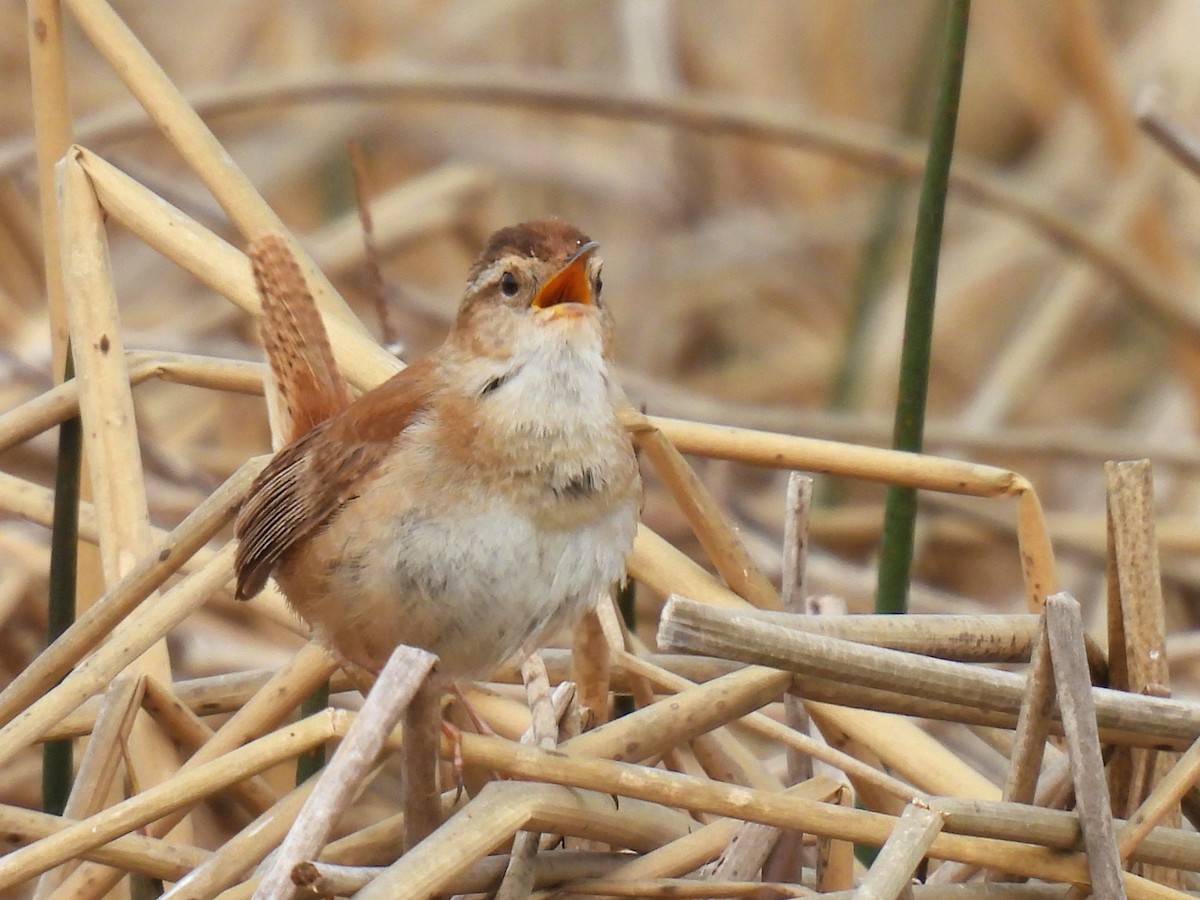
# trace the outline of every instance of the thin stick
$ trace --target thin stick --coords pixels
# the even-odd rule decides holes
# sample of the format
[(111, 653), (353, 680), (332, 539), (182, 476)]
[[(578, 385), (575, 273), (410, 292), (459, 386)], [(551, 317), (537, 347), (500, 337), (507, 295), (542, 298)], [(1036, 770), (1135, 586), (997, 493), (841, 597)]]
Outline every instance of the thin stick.
[(1033, 647), (1032, 658), (1026, 677), (1026, 687), (1018, 719), (1010, 767), (1004, 788), (1003, 799), (1010, 802), (1033, 803), (1053, 711), (1055, 690), (1044, 615), (1039, 630), (1039, 636)]
[(650, 416), (647, 420), (665, 435), (681, 453), (738, 461), (756, 465), (838, 475), (887, 484), (901, 484), (920, 489), (987, 497), (1012, 496), (1025, 489), (1026, 484), (1016, 473), (995, 467), (930, 456), (767, 432)]
[(733, 591), (746, 599), (755, 607), (767, 609), (780, 609), (782, 605), (778, 594), (753, 561), (736, 531), (730, 526), (716, 501), (670, 441), (644, 417), (639, 421), (630, 414), (625, 422), (637, 446), (650, 461), (688, 522), (712, 563)]
[(895, 900), (908, 892), (911, 896), (910, 885), (913, 874), (943, 826), (943, 817), (937, 810), (922, 803), (912, 803), (906, 807), (890, 836), (883, 846), (862, 883), (853, 895), (853, 900)]
[[(531, 714), (531, 726), (520, 742), (549, 750), (556, 748), (558, 741), (558, 717), (552, 702), (548, 678), (544, 663), (538, 653), (533, 653), (522, 664), (522, 675), (526, 684), (527, 697)], [(538, 831), (521, 831), (514, 840), (509, 862), (495, 900), (522, 900), (530, 895), (536, 880), (535, 861), (541, 835)]]
[[(826, 892), (849, 889), (854, 885), (855, 867), (854, 844), (849, 841), (834, 839), (820, 834), (818, 839), (816, 869), (817, 873), (817, 887), (819, 892)], [(849, 789), (844, 789), (839, 792), (838, 802), (840, 806), (852, 808), (855, 803)]]
[(1200, 139), (1171, 115), (1166, 106), (1162, 88), (1153, 85), (1139, 93), (1136, 102), (1136, 114), (1139, 127), (1176, 160), (1195, 176), (1200, 177)]
[(1092, 695), (1083, 648), (1083, 634), (1078, 604), (1066, 594), (1057, 594), (1047, 599), (1046, 624), (1057, 694), (1076, 791), (1076, 801), (1087, 857), (1092, 889), (1100, 896), (1117, 900), (1126, 896), (1117, 848)]
[[(902, 694), (908, 694), (967, 707), (978, 705), (1006, 715), (1006, 723), (1020, 711), (1025, 681), (1018, 675), (792, 631), (781, 631), (728, 611), (676, 597), (665, 606), (657, 640), (660, 647), (721, 656), (753, 664), (784, 667), (800, 675)], [(1171, 699), (1145, 696), (1132, 697), (1124, 692), (1092, 687), (1091, 694), (1101, 728), (1106, 728), (1106, 741), (1156, 744), (1189, 745), (1200, 733), (1200, 705)]]
[(438, 661), (435, 656), (417, 648), (400, 645), (394, 650), (333, 758), (320, 775), (317, 785), (307, 799), (254, 895), (257, 900), (268, 900), (285, 895), (292, 885), (292, 870), (301, 861), (315, 858), (382, 749), (385, 739), (396, 725)]

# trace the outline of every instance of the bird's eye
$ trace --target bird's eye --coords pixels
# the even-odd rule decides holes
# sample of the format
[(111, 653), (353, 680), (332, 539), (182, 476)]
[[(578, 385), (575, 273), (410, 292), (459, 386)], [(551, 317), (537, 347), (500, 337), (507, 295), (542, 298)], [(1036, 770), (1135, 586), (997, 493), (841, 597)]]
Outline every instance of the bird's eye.
[(602, 291), (603, 285), (603, 281), (600, 275), (597, 275), (594, 282), (594, 292), (597, 298), (599, 297)]
[(519, 290), (519, 285), (515, 276), (510, 272), (505, 271), (501, 277), (499, 283), (500, 289), (503, 294), (508, 297), (515, 297)]

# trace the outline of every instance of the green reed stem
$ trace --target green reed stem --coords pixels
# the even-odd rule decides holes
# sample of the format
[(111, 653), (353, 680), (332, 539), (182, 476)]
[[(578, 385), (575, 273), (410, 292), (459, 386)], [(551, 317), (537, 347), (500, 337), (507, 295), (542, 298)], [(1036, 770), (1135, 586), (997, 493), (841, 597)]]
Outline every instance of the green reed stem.
[[(949, 171), (952, 158), (968, 30), (970, 0), (951, 0), (942, 54), (940, 81), (931, 130), (928, 156), (921, 188), (910, 273), (893, 440), (893, 448), (916, 452), (923, 448), (923, 431), (929, 376), (936, 287)], [(903, 613), (906, 609), (913, 553), (917, 499), (915, 489), (892, 486), (887, 494), (875, 610), (881, 613)]]

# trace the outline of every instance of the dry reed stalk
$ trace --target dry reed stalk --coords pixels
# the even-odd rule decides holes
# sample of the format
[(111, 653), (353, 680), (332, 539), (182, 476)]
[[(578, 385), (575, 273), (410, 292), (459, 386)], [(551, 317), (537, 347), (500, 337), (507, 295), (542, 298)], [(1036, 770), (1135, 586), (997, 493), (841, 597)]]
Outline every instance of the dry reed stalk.
[(289, 233), (282, 222), (231, 158), (199, 116), (187, 103), (160, 67), (124, 23), (104, 0), (66, 0), (78, 25), (154, 121), (162, 133), (209, 189), (247, 240), (269, 233), (278, 233), (285, 236), (320, 306), (361, 335), (366, 332), (337, 292)]
[[(867, 710), (852, 710), (820, 703), (807, 702), (806, 707), (820, 731), (844, 734), (859, 747), (874, 755), (883, 767), (912, 783), (919, 790), (910, 792), (902, 799), (907, 802), (915, 797), (927, 802), (934, 796), (941, 798), (959, 797), (981, 799), (999, 799), (1000, 791), (992, 782), (930, 735), (913, 723), (889, 714)], [(890, 792), (890, 799), (898, 799)]]
[[(918, 179), (924, 167), (925, 148), (915, 143), (899, 144), (892, 137), (882, 138), (856, 125), (817, 119), (810, 111), (799, 121), (794, 109), (749, 102), (744, 98), (728, 101), (702, 97), (644, 97), (621, 90), (598, 88), (593, 79), (573, 84), (566, 73), (514, 75), (510, 70), (456, 68), (452, 71), (408, 65), (317, 69), (294, 75), (255, 78), (254, 83), (191, 93), (192, 108), (211, 116), (246, 108), (273, 108), (282, 103), (329, 97), (401, 97), (522, 106), (666, 125), (714, 134), (728, 134), (815, 150), (881, 173)], [(1016, 190), (980, 163), (960, 159), (950, 177), (950, 186), (964, 197), (1012, 216), (1046, 236), (1051, 244), (1076, 254), (1130, 294), (1130, 298), (1170, 325), (1194, 331), (1200, 324), (1182, 297), (1122, 244), (1089, 233), (1027, 190)], [(110, 141), (146, 129), (142, 110), (115, 111), (80, 123), (78, 135), (87, 142)], [(125, 50), (129, 43), (111, 24), (111, 13), (89, 9), (84, 27), (94, 24), (114, 53)], [(0, 172), (29, 159), (32, 147), (16, 145), (0, 157)], [(137, 47), (138, 75), (147, 70), (145, 51)], [(78, 18), (84, 0), (71, 4)], [(184, 100), (171, 97), (172, 104), (186, 108)], [(166, 80), (158, 73), (154, 88)], [(206, 132), (201, 147), (213, 140)], [(138, 100), (148, 106), (149, 96)]]
[(1070, 759), (1081, 831), (1086, 848), (1091, 888), (1101, 896), (1118, 899), (1126, 896), (1116, 844), (1110, 800), (1105, 774), (1090, 680), (1083, 648), (1083, 629), (1077, 602), (1065, 593), (1048, 598), (1046, 609), (1046, 628), (1058, 704), (1063, 723), (1068, 755)]
[[(146, 491), (117, 303), (109, 265), (108, 247), (100, 207), (84, 173), (69, 153), (56, 166), (60, 201), (63, 280), (75, 368), (81, 383), (80, 406), (85, 448), (91, 468), (91, 484), (98, 523), (100, 559), (105, 585), (110, 588), (132, 569), (135, 561), (152, 548)], [(179, 766), (170, 742), (146, 716), (135, 720), (129, 739), (128, 764), (132, 780), (151, 785), (164, 782)], [(170, 662), (165, 642), (155, 640), (140, 654), (133, 670), (170, 681)], [(179, 838), (190, 836), (190, 824), (184, 823)]]
[(781, 609), (779, 594), (753, 561), (736, 531), (729, 526), (718, 504), (675, 447), (646, 417), (630, 408), (624, 414), (626, 428), (630, 431), (636, 446), (650, 462), (679, 507), (715, 568), (732, 590), (756, 607), (764, 609)]
[[(786, 487), (783, 535), (783, 564), (780, 595), (783, 609), (792, 613), (805, 613), (811, 611), (805, 595), (808, 548), (810, 540), (809, 521), (813, 498), (813, 478), (798, 472), (790, 472)], [(763, 878), (782, 881), (798, 878), (805, 862), (804, 835), (797, 833), (781, 834), (770, 851), (770, 857), (763, 871)], [(786, 784), (793, 785), (809, 780), (815, 775), (812, 758), (789, 745), (786, 750)], [(812, 723), (801, 698), (790, 691), (784, 697), (784, 722), (794, 732), (808, 734)], [(815, 850), (808, 853), (810, 868), (816, 868)]]
[[(221, 747), (229, 742), (220, 740), (212, 728), (176, 699), (172, 692), (150, 676), (147, 680), (143, 707), (187, 758), (181, 769), (198, 764), (238, 745)], [(259, 776), (231, 785), (230, 794), (254, 817), (273, 805), (278, 799), (276, 792)], [(154, 836), (160, 836), (174, 824), (173, 817), (167, 817), (146, 831)]]
[[(587, 719), (585, 729), (606, 722), (609, 717), (609, 709), (611, 682), (611, 667), (609, 645), (600, 620), (596, 612), (589, 609), (574, 628), (571, 676), (577, 687), (577, 699)], [(522, 675), (528, 687), (529, 683), (523, 666)], [(540, 662), (541, 672), (545, 673), (544, 662)]]
[(987, 497), (1014, 496), (1018, 499), (1017, 532), (1024, 577), (1032, 611), (1039, 611), (1047, 596), (1058, 588), (1052, 548), (1041, 504), (1029, 481), (1016, 473), (982, 465), (891, 450), (852, 446), (806, 438), (651, 417), (647, 418), (682, 452), (778, 468), (798, 469), (930, 490)]
[[(631, 881), (685, 875), (716, 858), (745, 824), (736, 818), (720, 818), (641, 856), (624, 862), (618, 869), (607, 876), (608, 880), (618, 881), (627, 880)], [(788, 789), (789, 794), (823, 799), (837, 795), (842, 788), (830, 779), (815, 779), (810, 783)]]
[[(1153, 493), (1151, 469), (1148, 459), (1135, 462), (1111, 462), (1106, 464), (1108, 553), (1108, 623), (1112, 684), (1120, 689), (1169, 697), (1170, 689), (1164, 643), (1165, 613), (1158, 559), (1158, 546), (1153, 515)], [(1127, 787), (1121, 793), (1139, 794), (1136, 785)]]
[[(170, 880), (179, 879), (209, 859), (209, 853), (189, 844), (177, 843), (151, 838), (135, 833), (130, 833), (115, 838), (83, 854), (83, 858), (93, 860), (125, 871), (141, 873), (152, 877)], [(0, 822), (12, 847), (29, 846), (75, 824), (72, 820), (14, 806), (0, 805)]]
[[(236, 712), (276, 674), (277, 670), (250, 670), (243, 672), (176, 681), (172, 685), (171, 702), (181, 704), (198, 716)], [(92, 729), (99, 707), (99, 697), (93, 697), (67, 716), (52, 725), (41, 739), (49, 740), (86, 735)], [(345, 674), (339, 671), (331, 676), (331, 694), (354, 690)]]
[[(75, 153), (91, 179), (97, 196), (106, 212), (148, 244), (256, 318), (260, 312), (260, 303), (254, 286), (249, 262), (245, 255), (95, 154), (83, 148), (76, 148)], [(374, 386), (400, 367), (399, 361), (340, 317), (334, 315), (325, 318), (325, 324), (339, 367), (350, 382), (360, 389)], [(305, 268), (306, 281), (320, 305), (323, 301), (317, 284)], [(296, 255), (303, 265), (304, 256)]]
[[(733, 613), (674, 597), (664, 610), (659, 637), (660, 646), (724, 656), (756, 665), (781, 666), (804, 676), (835, 680), (878, 690), (902, 692), (940, 702), (978, 706), (1013, 717), (1019, 712), (1023, 693), (1023, 679), (1015, 674), (997, 671), (791, 631), (781, 632)], [(1159, 697), (1131, 697), (1123, 692), (1100, 688), (1090, 689), (1106, 742), (1154, 745), (1187, 746), (1200, 732), (1200, 706)]]
[[(520, 830), (554, 831), (643, 850), (652, 849), (688, 833), (691, 819), (651, 803), (622, 800), (618, 811), (611, 795), (601, 792), (572, 790), (555, 785), (492, 781), (471, 801), (469, 814), (451, 816), (438, 830), (385, 871), (361, 893), (361, 897), (393, 897), (398, 889), (420, 897), (452, 883), (490, 850), (510, 840)], [(463, 755), (485, 764), (483, 757), (506, 758), (476, 753), (481, 741), (499, 741), (468, 734), (463, 736)]]
[(1154, 827), (1162, 823), (1171, 824), (1170, 820), (1177, 810), (1176, 804), (1200, 777), (1200, 740), (1185, 752), (1177, 763), (1161, 780), (1141, 805), (1120, 828), (1117, 835), (1119, 854), (1122, 860), (1128, 859), (1131, 852), (1137, 848)]
[[(926, 614), (916, 616), (905, 616), (864, 614), (849, 616), (815, 616), (784, 612), (740, 610), (739, 619), (756, 621), (781, 628), (952, 661), (978, 663), (1012, 663), (1029, 661), (1041, 627), (1041, 618), (1035, 614), (979, 615)], [(1104, 652), (1095, 641), (1089, 638), (1086, 646), (1090, 669), (1103, 669)]]
[(80, 705), (87, 698), (104, 689), (111, 680), (158, 641), (172, 628), (206, 601), (211, 594), (230, 579), (233, 556), (233, 545), (228, 546), (199, 570), (140, 609), (113, 632), (112, 639), (100, 646), (63, 681), (40, 697), (11, 720), (0, 732), (0, 760), (8, 760), (26, 746), (39, 739), (57, 721)]
[[(1165, 639), (1166, 617), (1158, 559), (1158, 545), (1153, 514), (1152, 470), (1149, 460), (1106, 463), (1108, 536), (1108, 623), (1112, 686), (1138, 694), (1169, 696), (1171, 691)], [(1119, 748), (1109, 763), (1108, 776), (1114, 811), (1130, 816), (1138, 809), (1179, 758), (1174, 754), (1151, 749)], [(1168, 870), (1146, 871), (1140, 867), (1136, 871), (1164, 884), (1179, 887), (1178, 873)], [(1180, 811), (1163, 810), (1164, 824), (1179, 826)]]
[(760, 708), (780, 696), (790, 680), (786, 673), (761, 669), (744, 669), (688, 689), (565, 742), (561, 748), (567, 753), (635, 761), (645, 760)]
[(911, 881), (926, 852), (943, 827), (943, 817), (939, 811), (922, 803), (913, 803), (906, 807), (891, 834), (881, 848), (867, 875), (854, 893), (854, 900), (893, 900), (911, 896)]
[[(520, 742), (549, 750), (554, 749), (558, 742), (558, 725), (559, 715), (552, 700), (547, 672), (539, 654), (535, 652), (522, 663), (522, 675), (525, 682), (531, 714), (531, 726)], [(496, 900), (522, 900), (530, 895), (536, 880), (535, 863), (541, 834), (535, 831), (522, 831), (514, 838), (508, 866), (496, 895)], [(594, 621), (599, 629), (599, 620), (593, 616)]]
[[(293, 886), (292, 873), (296, 865), (317, 855), (374, 763), (386, 738), (425, 685), (428, 691), (429, 676), (438, 660), (434, 655), (419, 649), (402, 645), (392, 653), (367, 697), (361, 712), (354, 720), (333, 758), (320, 774), (318, 784), (309, 795), (255, 893), (255, 897), (264, 900), (284, 895)], [(406, 798), (406, 840), (414, 807)], [(440, 691), (432, 704), (440, 718)], [(406, 719), (406, 738), (412, 740), (411, 720)], [(408, 782), (405, 794), (415, 793), (418, 787)], [(422, 774), (427, 780), (432, 772), (412, 773)], [(433, 802), (440, 804), (435, 790)]]
[(1004, 787), (1003, 800), (1029, 804), (1034, 800), (1052, 717), (1055, 699), (1054, 683), (1045, 618), (1043, 613), (1032, 651), (1030, 664), (1026, 674), (1025, 690), (1017, 722), (1009, 770)]
[(605, 879), (583, 880), (559, 892), (562, 896), (599, 896), (645, 898), (731, 898), (768, 896), (772, 898), (782, 898), (811, 896), (811, 892), (803, 886), (757, 881), (720, 880), (716, 879), (699, 882), (688, 879), (663, 879), (623, 882), (615, 882)]
[(652, 590), (660, 596), (665, 597), (676, 591), (676, 586), (688, 585), (688, 595), (712, 604), (728, 607), (745, 607), (747, 602), (729, 589), (683, 553), (643, 524), (639, 523), (633, 549), (626, 562), (629, 576)]
[[(613, 792), (669, 806), (719, 814), (876, 845), (887, 839), (895, 819), (882, 813), (845, 809), (780, 794), (724, 785), (626, 763), (545, 753), (492, 738), (463, 735), (463, 758), (514, 776), (601, 792)], [(1005, 839), (969, 837), (949, 832), (954, 822), (948, 815), (945, 831), (934, 840), (928, 855), (943, 859), (957, 859), (1039, 878), (1085, 884), (1088, 878), (1086, 857)], [(446, 864), (442, 844), (462, 849), (468, 839), (458, 815), (387, 870), (377, 882), (379, 894), (409, 878), (424, 891), (430, 866)], [(520, 808), (516, 798), (495, 802), (491, 794), (486, 804), (477, 799), (469, 807), (475, 819), (468, 831), (486, 822), (484, 850), (528, 824), (527, 816), (536, 815), (530, 807)], [(1180, 897), (1180, 893), (1135, 876), (1126, 874), (1123, 880), (1130, 897)], [(505, 786), (501, 783), (492, 783), (487, 790)], [(443, 746), (443, 755), (449, 755), (451, 747)]]
[(64, 378), (69, 332), (65, 294), (63, 286), (55, 166), (73, 142), (73, 127), (66, 69), (66, 54), (63, 38), (61, 6), (59, 0), (31, 0), (27, 5), (29, 34), (28, 39), (39, 195), (41, 199), (40, 223), (50, 329), (52, 376), (57, 383)]
[(1200, 176), (1200, 143), (1193, 132), (1189, 131), (1173, 118), (1168, 110), (1160, 88), (1152, 86), (1142, 91), (1137, 98), (1137, 118), (1142, 130), (1168, 151), (1175, 160), (1189, 170), (1193, 175)]
[[(1003, 426), (974, 430), (956, 420), (939, 419), (934, 411), (926, 424), (926, 446), (931, 452), (940, 447), (947, 456), (951, 447), (972, 456), (1009, 459), (1018, 458), (1081, 462), (1103, 462), (1113, 458), (1153, 458), (1157, 465), (1191, 469), (1200, 464), (1200, 448), (1186, 436), (1168, 443), (1117, 429), (1107, 429), (1086, 425), (1073, 425), (1069, 428), (1030, 425), (1019, 422), (1006, 422)], [(850, 414), (811, 409), (799, 410), (779, 404), (722, 401), (625, 367), (620, 375), (628, 393), (638, 398), (652, 398), (659, 414), (678, 420), (724, 423), (729, 426), (799, 435), (853, 444), (887, 446), (891, 431), (891, 418), (867, 411)]]
[[(130, 732), (145, 690), (146, 675), (127, 673), (117, 677), (105, 693), (93, 732), (79, 764), (67, 803), (63, 811), (63, 819), (83, 819), (98, 812), (107, 800)], [(35, 890), (35, 900), (52, 896), (54, 892), (73, 871), (74, 866), (64, 866), (42, 874)]]
[[(820, 760), (833, 767), (841, 770), (854, 782), (864, 782), (906, 803), (913, 795), (913, 788), (841, 751), (776, 721), (760, 712), (754, 712), (737, 721), (746, 729), (763, 737), (778, 741), (788, 748)], [(692, 682), (640, 657), (623, 652), (616, 658), (622, 668), (635, 671), (659, 687), (678, 692), (694, 686)]]
[(190, 513), (178, 527), (157, 542), (157, 551), (145, 555), (103, 596), (98, 600), (49, 648), (15, 678), (0, 694), (0, 721), (10, 722), (19, 710), (28, 707), (38, 696), (43, 694), (93, 647), (171, 576), (229, 521), (265, 460), (259, 458), (244, 464), (220, 487)]
[(813, 497), (813, 479), (796, 471), (789, 474), (786, 490), (783, 545), (783, 569), (781, 597), (783, 608), (790, 612), (796, 613), (805, 611), (805, 579), (807, 564), (807, 552), (810, 540), (809, 523)]
[(298, 813), (317, 783), (317, 779), (310, 779), (283, 797), (271, 808), (231, 838), (183, 877), (175, 879), (176, 883), (164, 895), (164, 900), (207, 900), (233, 885), (280, 845), (295, 821)]
[[(534, 873), (536, 886), (545, 886), (604, 876), (623, 862), (625, 855), (612, 853), (582, 853), (575, 851), (555, 851), (540, 854)], [(325, 862), (300, 865), (297, 872), (304, 877), (312, 876), (319, 879), (306, 887), (313, 892), (341, 890), (347, 894), (353, 893), (379, 874), (379, 867), (351, 866), (339, 866)], [(494, 854), (483, 859), (449, 885), (448, 892), (456, 895), (487, 892), (495, 889), (511, 858), (500, 854)], [(222, 894), (222, 900), (236, 900), (237, 895), (232, 893), (227, 897)], [(535, 896), (541, 899), (544, 895), (540, 893)]]
[(336, 735), (344, 734), (349, 718), (331, 711), (283, 728), (212, 761), (183, 772), (132, 797), (0, 859), (0, 889), (5, 889), (73, 857), (79, 856), (117, 837), (209, 796), (235, 782), (266, 769)]
[[(397, 721), (396, 714), (403, 715), (405, 738), (401, 750), (401, 761), (404, 790), (403, 800), (404, 818), (404, 849), (410, 850), (434, 831), (441, 822), (441, 806), (438, 785), (438, 744), (442, 720), (441, 699), (446, 687), (446, 680), (435, 671), (436, 658), (426, 654), (432, 660), (427, 667), (423, 657), (419, 657), (424, 668), (414, 690), (399, 692), (392, 698), (393, 690), (386, 690), (387, 700), (381, 699), (375, 715)], [(415, 650), (401, 646), (388, 661), (390, 665), (402, 650)], [(383, 729), (377, 737), (373, 731), (368, 733), (381, 742), (388, 729)], [(400, 707), (395, 710), (388, 704), (394, 700)], [(344, 778), (354, 770), (346, 768)], [(381, 747), (373, 743), (375, 754)]]
[[(465, 757), (508, 773), (587, 787), (608, 776), (614, 788), (627, 787), (630, 779), (639, 783), (638, 793), (655, 793), (654, 801), (676, 805), (664, 792), (677, 793), (668, 784), (688, 777), (598, 760), (547, 756), (531, 749), (523, 750), (499, 740), (466, 735), (463, 747)], [(1078, 817), (1072, 813), (993, 801), (965, 800), (943, 797), (937, 803), (945, 818), (945, 832), (1061, 850), (1077, 847), (1079, 836)], [(1137, 850), (1139, 860), (1175, 867), (1195, 867), (1200, 840), (1197, 835), (1174, 829), (1157, 828)], [(706, 790), (731, 799), (744, 789), (706, 783)], [(854, 810), (850, 820), (892, 822), (894, 818)], [(742, 817), (752, 821), (764, 821), (755, 808), (743, 811)], [(831, 792), (837, 783), (819, 777), (809, 787), (825, 784)], [(534, 772), (540, 758), (547, 768), (542, 776)], [(838, 835), (840, 831), (821, 828), (820, 833)], [(755, 798), (777, 795), (754, 791)], [(855, 830), (849, 839), (857, 840), (863, 832)], [(764, 800), (773, 809), (775, 800)], [(830, 821), (845, 822), (840, 816)]]
[[(714, 779), (769, 790), (779, 790), (783, 785), (780, 780), (768, 770), (764, 762), (753, 753), (725, 726), (695, 737), (690, 743), (690, 749), (701, 769)], [(627, 635), (627, 642), (634, 652), (614, 648), (614, 654), (634, 685), (634, 696), (640, 706), (650, 706), (654, 701), (652, 686), (670, 683), (670, 689), (676, 692), (695, 686), (684, 679), (673, 679), (670, 674), (648, 663), (644, 663), (639, 655), (647, 653), (644, 646), (634, 635)], [(759, 713), (752, 712), (743, 721), (760, 718), (774, 725), (778, 724)], [(615, 620), (615, 610), (609, 607)]]
[[(704, 870), (704, 882), (723, 882), (752, 880), (759, 874), (777, 845), (783, 831), (775, 827), (753, 823), (742, 823), (712, 866)], [(763, 881), (777, 880), (764, 874)]]
[[(263, 364), (180, 353), (135, 350), (126, 352), (130, 386), (136, 386), (151, 378), (217, 390), (251, 394), (262, 394)], [(78, 414), (80, 385), (75, 379), (57, 386), (0, 415), (0, 450), (6, 450), (26, 441)]]
[[(853, 888), (855, 881), (855, 863), (854, 846), (852, 842), (834, 839), (822, 835), (818, 837), (816, 867), (816, 882), (818, 891), (824, 893)], [(844, 789), (839, 792), (838, 802), (841, 807), (853, 807), (853, 799), (849, 791)]]

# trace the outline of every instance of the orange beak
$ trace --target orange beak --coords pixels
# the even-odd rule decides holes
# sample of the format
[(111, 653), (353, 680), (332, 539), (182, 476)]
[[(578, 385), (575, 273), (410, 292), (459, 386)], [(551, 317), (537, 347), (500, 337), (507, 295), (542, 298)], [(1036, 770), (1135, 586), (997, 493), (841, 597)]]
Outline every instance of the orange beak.
[(547, 309), (565, 304), (575, 303), (585, 305), (593, 305), (595, 301), (592, 284), (588, 274), (587, 264), (590, 257), (599, 247), (598, 242), (592, 241), (581, 246), (566, 262), (564, 266), (539, 289), (531, 304), (536, 309)]

